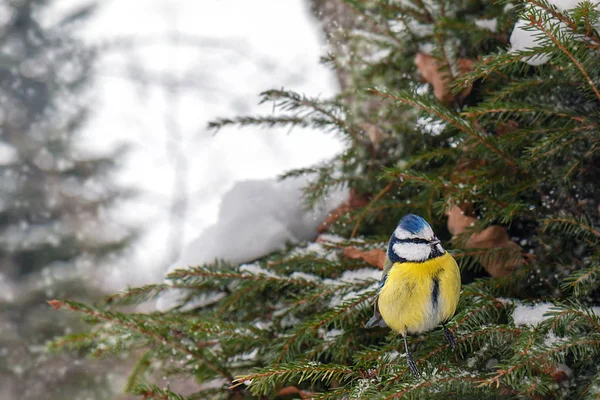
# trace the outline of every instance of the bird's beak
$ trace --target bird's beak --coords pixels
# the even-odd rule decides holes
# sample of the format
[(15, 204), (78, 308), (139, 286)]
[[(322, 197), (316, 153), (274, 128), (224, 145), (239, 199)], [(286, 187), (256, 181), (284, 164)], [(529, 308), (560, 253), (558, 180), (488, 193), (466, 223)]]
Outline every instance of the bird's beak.
[(431, 243), (432, 245), (436, 245), (441, 243), (441, 241), (440, 240), (436, 238), (437, 239), (434, 239)]

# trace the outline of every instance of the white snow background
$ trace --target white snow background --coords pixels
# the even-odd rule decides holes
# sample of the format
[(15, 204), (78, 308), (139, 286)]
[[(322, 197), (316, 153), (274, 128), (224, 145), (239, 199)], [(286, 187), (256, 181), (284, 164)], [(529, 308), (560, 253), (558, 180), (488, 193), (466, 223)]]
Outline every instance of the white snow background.
[[(290, 134), (287, 129), (224, 128), (217, 135), (206, 129), (208, 120), (224, 116), (269, 114), (273, 105), (258, 105), (258, 94), (264, 90), (282, 87), (313, 96), (331, 97), (338, 89), (334, 74), (319, 63), (319, 57), (326, 52), (318, 23), (303, 0), (143, 0), (102, 0), (93, 18), (82, 26), (83, 39), (93, 44), (112, 43), (100, 58), (93, 92), (94, 112), (84, 128), (83, 151), (102, 152), (124, 142), (132, 147), (119, 179), (124, 185), (139, 188), (142, 194), (112, 217), (125, 224), (143, 224), (146, 233), (129, 258), (103, 272), (99, 278), (106, 290), (119, 290), (128, 285), (138, 285), (162, 280), (173, 258), (169, 259), (170, 246), (175, 242), (182, 246), (193, 242), (176, 265), (183, 266), (213, 261), (216, 257), (242, 262), (280, 247), (286, 240), (310, 240), (325, 209), (306, 215), (301, 212), (299, 181), (287, 184), (288, 194), (284, 194), (272, 178), (289, 169), (311, 165), (331, 157), (343, 148), (338, 138), (314, 130), (295, 128)], [(174, 221), (169, 211), (175, 184), (186, 187), (189, 209), (182, 221)], [(60, 0), (49, 13), (47, 23), (52, 23), (65, 13), (87, 2), (83, 0)], [(325, 208), (335, 206), (344, 193), (337, 193)], [(183, 176), (174, 173), (177, 162), (183, 162)], [(250, 238), (255, 242), (245, 255), (242, 250)], [(170, 230), (182, 222), (181, 232)], [(220, 222), (221, 228), (215, 228), (218, 213)], [(230, 190), (227, 200), (223, 202), (224, 195)]]

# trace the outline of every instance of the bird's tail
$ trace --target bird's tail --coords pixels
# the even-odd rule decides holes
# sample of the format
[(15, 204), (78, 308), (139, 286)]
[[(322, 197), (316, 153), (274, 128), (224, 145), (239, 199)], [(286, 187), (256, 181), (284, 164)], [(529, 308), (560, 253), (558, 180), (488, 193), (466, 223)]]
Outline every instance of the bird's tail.
[(383, 327), (387, 327), (387, 325), (383, 319), (379, 311), (375, 305), (374, 316), (365, 324), (365, 328), (371, 328), (376, 326)]
[(371, 328), (378, 325), (380, 320), (380, 319), (377, 318), (377, 316), (373, 316), (365, 325), (365, 328)]

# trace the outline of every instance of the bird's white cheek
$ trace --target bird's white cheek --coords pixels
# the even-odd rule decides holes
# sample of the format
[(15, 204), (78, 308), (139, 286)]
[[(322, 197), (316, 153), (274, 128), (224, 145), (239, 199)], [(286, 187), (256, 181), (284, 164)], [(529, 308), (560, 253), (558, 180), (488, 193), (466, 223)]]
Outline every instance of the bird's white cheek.
[(401, 258), (403, 258), (409, 261), (424, 261), (428, 259), (431, 252), (431, 248), (429, 245), (422, 243), (397, 243), (393, 245), (393, 251)]

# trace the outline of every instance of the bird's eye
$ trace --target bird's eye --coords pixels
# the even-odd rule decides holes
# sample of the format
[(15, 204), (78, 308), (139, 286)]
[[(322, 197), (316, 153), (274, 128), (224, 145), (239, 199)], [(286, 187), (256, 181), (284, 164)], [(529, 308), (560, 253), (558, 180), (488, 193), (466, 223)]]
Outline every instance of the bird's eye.
[(427, 244), (431, 241), (425, 239), (419, 238), (411, 238), (409, 239), (401, 240), (401, 242), (412, 243), (420, 243)]

